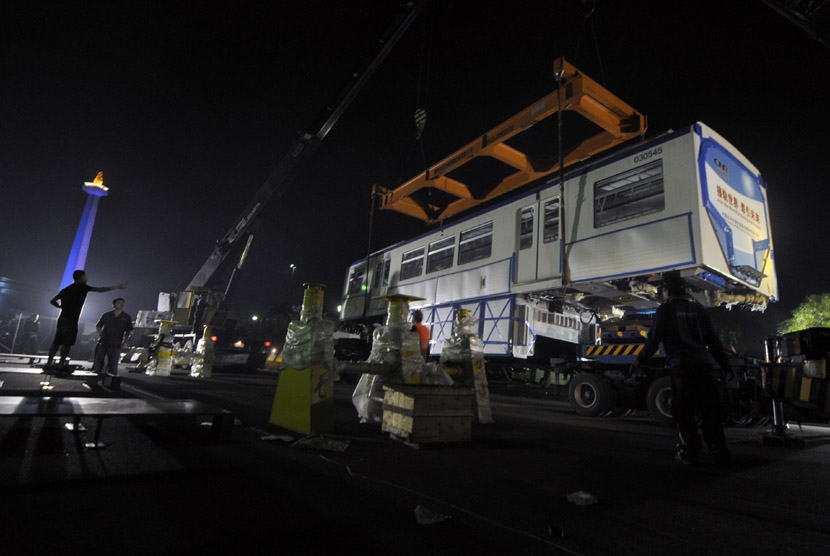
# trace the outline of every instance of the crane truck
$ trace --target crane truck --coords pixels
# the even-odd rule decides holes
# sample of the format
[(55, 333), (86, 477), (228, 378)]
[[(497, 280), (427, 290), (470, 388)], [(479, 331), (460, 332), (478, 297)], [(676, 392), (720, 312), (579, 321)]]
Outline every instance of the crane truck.
[[(206, 325), (213, 333), (232, 332), (236, 323), (226, 317), (243, 266), (265, 207), (279, 199), (297, 178), (344, 112), (413, 22), (424, 5), (424, 1), (402, 3), (402, 8), (395, 21), (378, 41), (377, 51), (362, 70), (353, 75), (354, 79), (333, 110), (327, 111), (323, 122), (315, 132), (301, 132), (273, 171), (223, 237), (217, 241), (211, 253), (191, 280), (185, 290), (160, 293), (156, 310), (138, 311), (136, 327), (145, 334), (133, 334), (137, 341), (130, 358), (146, 360), (162, 341), (179, 343), (180, 361), (186, 365), (189, 353), (201, 337)], [(172, 338), (163, 339), (158, 331), (160, 321), (173, 321)]]

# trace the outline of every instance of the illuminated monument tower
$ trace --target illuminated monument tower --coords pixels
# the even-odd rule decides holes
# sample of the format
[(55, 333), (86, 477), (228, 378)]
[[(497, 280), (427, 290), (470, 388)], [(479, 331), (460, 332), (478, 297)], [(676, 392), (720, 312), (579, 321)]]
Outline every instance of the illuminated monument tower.
[(99, 198), (108, 195), (108, 188), (103, 185), (103, 173), (99, 172), (92, 182), (85, 182), (83, 189), (88, 195), (82, 217), (76, 233), (72, 248), (61, 283), (60, 288), (62, 289), (73, 282), (72, 274), (76, 270), (84, 268), (90, 240), (98, 206)]

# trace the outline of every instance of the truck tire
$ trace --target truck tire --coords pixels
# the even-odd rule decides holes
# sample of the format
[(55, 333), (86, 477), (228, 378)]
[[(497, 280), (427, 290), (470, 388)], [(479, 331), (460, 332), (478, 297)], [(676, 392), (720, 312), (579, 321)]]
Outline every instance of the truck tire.
[(654, 380), (649, 387), (647, 391), (646, 398), (647, 406), (652, 418), (660, 424), (666, 426), (671, 426), (675, 423), (671, 411), (672, 392), (671, 387), (671, 376), (661, 376)]
[(587, 372), (580, 372), (571, 378), (569, 389), (569, 400), (571, 405), (580, 416), (595, 417), (614, 409), (616, 402), (617, 394), (609, 380), (601, 376)]

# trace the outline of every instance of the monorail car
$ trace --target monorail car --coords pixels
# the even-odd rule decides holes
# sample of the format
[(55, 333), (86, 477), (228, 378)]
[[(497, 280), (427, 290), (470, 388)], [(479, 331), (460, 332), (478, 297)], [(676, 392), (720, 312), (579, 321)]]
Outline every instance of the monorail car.
[(565, 175), (563, 202), (557, 177), (531, 190), (419, 236), (378, 251), (352, 264), (346, 278), (340, 318), (345, 322), (382, 317), (387, 304), (376, 297), (394, 292), (425, 298), (411, 306), (423, 310), (425, 324), (431, 327), (431, 354), (439, 354), (444, 340), (451, 333), (454, 309), (466, 308), (479, 319), (479, 331), (487, 355), (526, 358), (535, 354), (539, 337), (579, 344), (593, 343), (596, 329), (588, 324), (613, 316), (653, 310), (659, 302), (656, 285), (662, 272), (678, 269), (695, 296), (706, 305), (738, 304), (761, 310), (778, 297), (766, 185), (756, 167), (720, 135), (701, 123), (635, 144), (601, 159), (587, 161)]

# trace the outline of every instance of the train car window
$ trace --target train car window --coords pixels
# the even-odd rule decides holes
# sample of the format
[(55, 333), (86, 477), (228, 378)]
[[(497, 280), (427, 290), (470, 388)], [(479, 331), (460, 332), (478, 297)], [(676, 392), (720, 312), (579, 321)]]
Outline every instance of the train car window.
[(364, 279), (364, 269), (360, 267), (353, 268), (349, 279), (348, 290), (348, 295), (362, 293), (364, 285), (363, 283)]
[(492, 248), (493, 221), (461, 232), (460, 236), (458, 260), (459, 265), (483, 259), (490, 257)]
[(554, 199), (544, 204), (544, 219), (543, 242), (546, 243), (557, 241), (559, 238), (560, 204), (559, 199)]
[(419, 276), (423, 273), (424, 253), (424, 248), (422, 247), (403, 254), (402, 261), (400, 279), (403, 280)]
[(427, 259), (427, 273), (435, 272), (449, 268), (453, 265), (454, 254), (455, 250), (455, 236), (451, 236), (429, 244), (429, 251)]
[(663, 177), (663, 163), (662, 158), (650, 163), (621, 173), (615, 176), (594, 183), (594, 227), (598, 228), (622, 221), (661, 211), (665, 208), (665, 201)]
[(391, 263), (390, 259), (386, 259), (384, 262), (383, 278), (382, 285), (383, 289), (388, 288), (389, 284), (389, 280)]
[(527, 207), (520, 212), (520, 236), (519, 249), (522, 250), (529, 248), (533, 246), (534, 222), (534, 207)]

